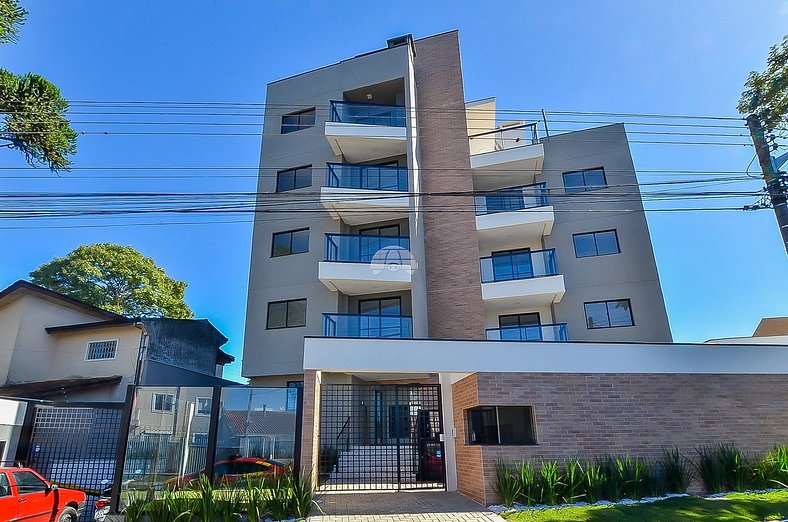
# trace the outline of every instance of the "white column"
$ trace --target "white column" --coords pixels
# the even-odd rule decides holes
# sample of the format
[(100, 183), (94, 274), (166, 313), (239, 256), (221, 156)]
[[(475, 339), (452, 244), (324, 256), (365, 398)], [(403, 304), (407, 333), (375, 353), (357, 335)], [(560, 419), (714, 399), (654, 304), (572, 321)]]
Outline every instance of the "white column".
[(445, 449), (444, 462), (446, 473), (446, 483), (447, 491), (457, 491), (457, 470), (456, 465), (455, 442), (456, 430), (454, 422), (453, 410), (452, 379), (450, 373), (439, 373), (439, 381), (441, 385), (442, 410), (441, 414), (443, 419), (444, 435), (444, 447)]

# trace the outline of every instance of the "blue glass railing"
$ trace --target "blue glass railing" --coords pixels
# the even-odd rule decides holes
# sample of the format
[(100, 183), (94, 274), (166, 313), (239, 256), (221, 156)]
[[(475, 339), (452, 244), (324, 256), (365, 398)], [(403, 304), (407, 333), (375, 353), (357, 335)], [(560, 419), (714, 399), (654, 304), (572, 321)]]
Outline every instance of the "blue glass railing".
[(392, 262), (391, 258), (396, 256), (398, 264), (408, 264), (410, 257), (408, 253), (410, 246), (408, 237), (394, 236), (360, 235), (342, 234), (326, 234), (325, 253), (325, 261), (360, 263), (370, 263), (374, 261), (384, 263)]
[(405, 106), (386, 105), (338, 101), (330, 101), (331, 115), (330, 121), (334, 122), (401, 127), (405, 127), (406, 117)]
[(327, 163), (327, 171), (326, 186), (333, 187), (378, 190), (384, 190), (408, 192), (408, 169), (403, 167), (337, 163)]
[(548, 204), (546, 183), (539, 183), (525, 186), (506, 188), (493, 191), (487, 194), (476, 196), (475, 201), (476, 214), (479, 215), (513, 211), (544, 206)]
[(512, 253), (496, 254), (480, 259), (481, 277), (483, 283), (517, 280), (548, 276), (558, 275), (558, 270), (555, 249), (522, 251)]
[(567, 326), (566, 322), (558, 324), (532, 325), (528, 326), (495, 328), (485, 330), (487, 340), (518, 341), (568, 341)]
[(412, 338), (412, 318), (407, 316), (370, 315), (354, 314), (335, 314), (323, 313), (323, 336), (330, 337), (375, 338)]

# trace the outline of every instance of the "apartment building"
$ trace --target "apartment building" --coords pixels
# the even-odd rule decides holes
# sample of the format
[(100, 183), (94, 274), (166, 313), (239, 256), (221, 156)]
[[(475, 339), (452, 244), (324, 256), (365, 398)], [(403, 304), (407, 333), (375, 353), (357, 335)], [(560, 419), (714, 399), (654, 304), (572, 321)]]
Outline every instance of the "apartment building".
[(648, 229), (625, 130), (618, 124), (546, 137), (542, 123), (497, 119), (495, 98), (465, 103), (458, 49), (437, 48), (434, 38), (414, 41), (405, 37), (389, 41), (389, 47), (269, 84), (258, 189), (262, 194), (254, 229), (243, 372), (255, 384), (283, 384), (302, 380), (304, 336), (364, 337), (368, 339), (397, 337), (536, 341), (672, 341)]
[[(788, 413), (769, 399), (766, 389), (788, 390), (788, 346), (701, 345), (673, 344), (650, 238), (625, 129), (617, 124), (547, 136), (543, 123), (497, 114), (495, 98), (466, 101), (457, 31), (421, 39), (393, 38), (385, 48), (268, 84), (253, 240), (242, 373), (256, 386), (303, 388), (300, 465), (313, 472), (321, 489), (407, 489), (440, 488), (459, 491), (480, 502), (492, 503), (495, 459), (598, 457), (615, 451), (656, 458), (665, 444), (691, 451), (698, 444), (734, 441), (749, 451), (761, 451), (785, 437)], [(741, 390), (734, 405), (728, 400), (729, 389)]]

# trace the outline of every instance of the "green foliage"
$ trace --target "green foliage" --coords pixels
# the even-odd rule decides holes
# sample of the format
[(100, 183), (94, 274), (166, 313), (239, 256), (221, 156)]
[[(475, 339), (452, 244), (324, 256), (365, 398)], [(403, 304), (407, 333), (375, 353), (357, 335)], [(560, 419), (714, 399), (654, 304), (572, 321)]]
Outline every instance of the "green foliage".
[(62, 258), (57, 258), (40, 266), (29, 274), (33, 283), (115, 313), (133, 317), (149, 317), (192, 318), (193, 313), (183, 299), (187, 283), (172, 279), (150, 258), (144, 256), (130, 247), (107, 243), (80, 246)]
[(291, 513), (291, 493), (288, 487), (289, 483), (284, 476), (277, 476), (271, 485), (271, 488), (267, 491), (268, 497), (268, 509), (270, 514), (274, 520), (283, 520), (289, 517)]
[(145, 501), (141, 499), (135, 499), (128, 504), (123, 510), (123, 514), (125, 517), (125, 522), (141, 522), (142, 518), (145, 513), (145, 509), (146, 505)]
[(766, 67), (763, 72), (752, 71), (747, 80), (738, 107), (739, 112), (746, 115), (755, 114), (760, 118), (764, 127), (768, 131), (774, 131), (788, 126), (788, 35), (786, 35), (781, 44), (771, 47), (768, 54)]
[(498, 458), (495, 463), (496, 481), (493, 488), (504, 506), (510, 507), (516, 502), (521, 495), (522, 491), (519, 477), (515, 475), (508, 463), (501, 458)]
[(267, 496), (264, 490), (262, 481), (254, 481), (249, 477), (243, 484), (244, 488), (245, 506), (245, 512), (249, 522), (258, 522), (269, 515)]
[(608, 457), (600, 463), (602, 472), (605, 477), (603, 493), (604, 498), (612, 502), (618, 502), (624, 496), (624, 484), (618, 464), (617, 460), (612, 457)]
[(65, 116), (68, 109), (68, 102), (62, 97), (58, 88), (42, 76), (32, 73), (17, 75), (0, 67), (0, 113), (4, 115), (0, 130), (0, 142), (6, 142), (0, 146), (19, 150), (31, 165), (45, 165), (53, 171), (67, 170), (71, 162), (68, 157), (76, 152), (76, 142), (77, 134), (71, 127)]
[(293, 514), (299, 517), (307, 517), (312, 507), (319, 507), (313, 498), (313, 484), (311, 476), (307, 474), (303, 474), (296, 480), (295, 476), (288, 474), (290, 482), (290, 488), (292, 492), (291, 509)]
[(149, 522), (176, 522), (182, 520), (188, 522), (194, 514), (189, 498), (167, 489), (163, 492), (162, 497), (158, 499), (146, 504), (143, 511)]
[(686, 493), (693, 479), (693, 474), (690, 462), (677, 448), (670, 450), (662, 447), (662, 456), (660, 462), (660, 467), (662, 471), (662, 475), (667, 491), (671, 493), (682, 494)]
[(726, 445), (720, 445), (717, 450), (717, 457), (720, 461), (720, 465), (723, 471), (723, 486), (728, 491), (733, 490), (738, 492), (742, 492), (746, 490), (750, 482), (751, 476), (751, 468), (746, 458), (737, 447), (731, 444)]
[(9, 43), (18, 41), (18, 36), (19, 28), (25, 21), (28, 13), (20, 4), (18, 0), (0, 0), (0, 44), (5, 43)]
[(562, 494), (564, 503), (574, 503), (579, 501), (585, 497), (584, 478), (584, 469), (577, 458), (567, 460), (564, 470), (563, 479), (564, 485)]
[(540, 471), (542, 498), (542, 502), (549, 505), (554, 505), (558, 504), (560, 498), (561, 488), (566, 485), (563, 481), (563, 477), (559, 470), (558, 462), (554, 461), (547, 461), (542, 464)]
[(721, 460), (718, 457), (716, 448), (702, 447), (696, 449), (698, 456), (698, 460), (695, 466), (698, 473), (701, 478), (708, 493), (717, 493), (723, 491), (724, 471)]
[(531, 506), (540, 501), (541, 495), (539, 480), (534, 466), (529, 461), (521, 461), (519, 468), (520, 492), (520, 502), (526, 505)]
[(603, 499), (607, 478), (601, 465), (597, 463), (587, 463), (584, 470), (583, 479), (586, 502), (593, 503)]

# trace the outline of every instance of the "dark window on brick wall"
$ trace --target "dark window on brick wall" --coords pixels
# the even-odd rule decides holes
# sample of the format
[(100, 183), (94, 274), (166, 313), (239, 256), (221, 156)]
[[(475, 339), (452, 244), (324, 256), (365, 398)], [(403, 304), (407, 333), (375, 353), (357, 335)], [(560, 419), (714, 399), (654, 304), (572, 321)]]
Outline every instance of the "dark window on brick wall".
[(281, 125), (281, 134), (289, 133), (312, 127), (315, 125), (315, 108), (312, 108), (300, 111), (283, 115)]
[(466, 410), (466, 422), (468, 438), (468, 444), (515, 445), (531, 445), (536, 444), (533, 407), (529, 406), (481, 406)]

